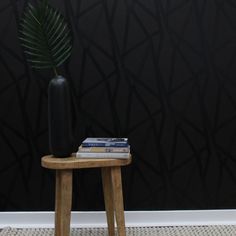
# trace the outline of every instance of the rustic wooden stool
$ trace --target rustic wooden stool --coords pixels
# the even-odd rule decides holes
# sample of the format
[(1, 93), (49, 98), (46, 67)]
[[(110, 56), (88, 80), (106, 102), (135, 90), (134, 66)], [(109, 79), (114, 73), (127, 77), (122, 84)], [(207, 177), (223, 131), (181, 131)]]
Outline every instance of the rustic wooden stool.
[(115, 236), (114, 215), (116, 219), (118, 235), (121, 236), (125, 236), (125, 225), (123, 201), (122, 185), (121, 174), (121, 166), (127, 165), (131, 163), (131, 156), (127, 159), (80, 159), (75, 157), (61, 158), (56, 158), (51, 155), (43, 157), (41, 161), (42, 166), (49, 169), (56, 169), (56, 182), (55, 205), (55, 236), (70, 236), (70, 221), (71, 215), (72, 193), (72, 179), (73, 169), (92, 168), (101, 168), (102, 174), (102, 178), (104, 197), (107, 220), (109, 236)]

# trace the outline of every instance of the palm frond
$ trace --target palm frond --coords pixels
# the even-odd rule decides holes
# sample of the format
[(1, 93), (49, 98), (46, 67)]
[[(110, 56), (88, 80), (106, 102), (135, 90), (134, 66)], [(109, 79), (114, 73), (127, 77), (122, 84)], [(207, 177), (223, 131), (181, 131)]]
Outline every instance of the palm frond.
[(26, 8), (23, 15), (19, 32), (19, 37), (20, 41), (28, 60), (32, 67), (40, 69), (43, 68), (52, 68), (54, 69), (59, 66), (71, 55), (72, 43), (71, 33), (67, 24), (64, 18), (60, 12), (49, 5), (47, 0), (40, 0), (39, 4), (36, 7), (29, 3)]

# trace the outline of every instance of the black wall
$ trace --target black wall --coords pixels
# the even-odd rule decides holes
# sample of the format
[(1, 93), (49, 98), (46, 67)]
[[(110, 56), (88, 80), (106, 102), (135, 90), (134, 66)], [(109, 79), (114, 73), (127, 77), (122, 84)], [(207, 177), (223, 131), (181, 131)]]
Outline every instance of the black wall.
[[(129, 138), (133, 153), (133, 163), (130, 167), (123, 169), (125, 204), (127, 210), (194, 209), (236, 208), (236, 202), (236, 23), (236, 3), (232, 0), (71, 0), (65, 1), (55, 0), (50, 3), (61, 10), (70, 23), (73, 33), (74, 42), (73, 53), (70, 59), (60, 71), (68, 80), (75, 97), (78, 116), (76, 130), (78, 145), (86, 136), (120, 136)], [(35, 71), (28, 67), (17, 38), (19, 20), (23, 7), (29, 1), (17, 0), (0, 0), (0, 7), (0, 169), (0, 210), (52, 210), (54, 206), (54, 172), (40, 168), (40, 158), (48, 152), (47, 105), (47, 85), (53, 75), (51, 71)], [(88, 210), (103, 209), (101, 182), (98, 170), (83, 170), (75, 174), (73, 209)]]

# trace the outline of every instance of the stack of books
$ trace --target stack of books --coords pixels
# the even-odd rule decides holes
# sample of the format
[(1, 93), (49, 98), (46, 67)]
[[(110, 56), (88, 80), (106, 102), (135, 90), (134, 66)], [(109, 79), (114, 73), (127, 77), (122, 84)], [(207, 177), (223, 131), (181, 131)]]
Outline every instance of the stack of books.
[(82, 143), (79, 148), (77, 154), (76, 152), (76, 157), (81, 158), (116, 158), (118, 159), (129, 158), (130, 154), (130, 147), (128, 143), (128, 139), (126, 138), (86, 138)]

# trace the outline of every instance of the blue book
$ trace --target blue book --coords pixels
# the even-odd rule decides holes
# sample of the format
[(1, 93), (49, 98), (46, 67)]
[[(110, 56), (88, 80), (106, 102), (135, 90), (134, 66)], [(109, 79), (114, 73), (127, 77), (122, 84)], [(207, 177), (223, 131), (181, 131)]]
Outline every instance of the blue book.
[(86, 138), (82, 143), (82, 147), (128, 147), (128, 139), (126, 138)]

